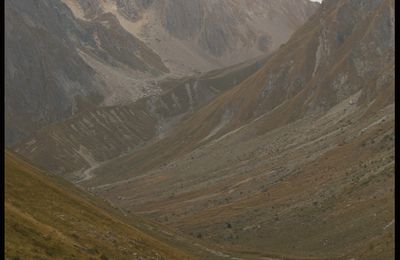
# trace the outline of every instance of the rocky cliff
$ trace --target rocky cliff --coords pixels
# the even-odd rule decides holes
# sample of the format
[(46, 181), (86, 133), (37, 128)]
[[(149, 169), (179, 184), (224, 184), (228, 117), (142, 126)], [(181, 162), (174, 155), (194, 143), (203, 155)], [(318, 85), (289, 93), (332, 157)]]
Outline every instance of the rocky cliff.
[(115, 17), (106, 14), (98, 16), (94, 21), (84, 21), (76, 19), (68, 7), (60, 1), (23, 1), (5, 1), (5, 79), (6, 143), (10, 144), (32, 133), (44, 125), (64, 119), (70, 116), (78, 109), (76, 97), (80, 96), (84, 100), (95, 105), (112, 103), (116, 100), (124, 99), (133, 100), (144, 95), (142, 87), (135, 84), (137, 80), (148, 75), (154, 76), (162, 74), (168, 71), (159, 57), (139, 40), (124, 30)]
[(206, 71), (234, 64), (272, 52), (289, 39), (290, 35), (315, 11), (319, 4), (304, 0), (299, 1), (293, 0), (268, 1), (260, 0), (253, 1), (243, 0), (228, 1), (192, 0), (135, 0), (131, 1), (123, 0), (107, 0), (99, 1), (79, 0), (80, 5), (76, 6), (75, 1), (68, 0), (69, 5), (75, 11), (76, 15), (91, 19), (100, 13), (113, 13), (119, 20), (125, 29), (142, 40), (160, 55), (171, 71), (182, 75), (196, 71)]

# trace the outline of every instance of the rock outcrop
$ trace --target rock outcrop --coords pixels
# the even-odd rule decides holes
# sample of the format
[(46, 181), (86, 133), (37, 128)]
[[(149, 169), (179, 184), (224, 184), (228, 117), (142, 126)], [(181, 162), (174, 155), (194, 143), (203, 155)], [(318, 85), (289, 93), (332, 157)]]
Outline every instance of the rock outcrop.
[[(41, 127), (51, 123), (59, 121), (72, 115), (76, 109), (76, 97), (80, 96), (89, 102), (98, 105), (104, 103), (108, 104), (124, 98), (132, 101), (144, 95), (140, 88), (135, 86), (135, 82), (148, 75), (155, 76), (168, 72), (161, 60), (154, 52), (138, 39), (123, 29), (116, 18), (109, 14), (101, 14), (91, 21), (77, 19), (68, 7), (60, 1), (50, 1), (46, 0), (34, 1), (17, 1), (5, 1), (5, 76), (6, 144), (11, 144), (18, 140), (31, 134)], [(118, 96), (110, 101), (112, 95)]]

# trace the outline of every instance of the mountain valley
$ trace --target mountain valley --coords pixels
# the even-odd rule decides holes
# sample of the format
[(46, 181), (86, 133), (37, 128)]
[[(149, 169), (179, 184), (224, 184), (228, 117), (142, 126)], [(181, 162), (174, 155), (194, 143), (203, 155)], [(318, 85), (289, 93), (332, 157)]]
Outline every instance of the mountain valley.
[[(324, 0), (321, 5), (307, 1), (237, 0), (227, 1), (195, 0), (67, 0), (57, 1), (7, 0), (6, 7), (6, 167), (6, 256), (68, 255), (72, 258), (131, 259), (200, 259), (394, 259), (394, 181), (395, 175), (394, 114), (394, 0)], [(48, 197), (63, 198), (53, 192), (71, 195), (52, 203), (54, 210), (59, 203), (71, 213), (58, 213), (78, 220), (63, 224), (39, 204)], [(116, 240), (111, 243), (79, 225), (82, 221), (104, 236), (109, 226)], [(63, 245), (46, 251), (40, 242), (42, 238)], [(28, 249), (14, 246), (28, 241), (24, 234), (33, 234), (28, 238), (36, 242)], [(19, 219), (29, 219), (34, 228), (19, 225)], [(64, 228), (68, 225), (78, 230), (77, 237)], [(143, 241), (130, 248), (128, 237), (136, 241)], [(32, 42), (32, 49), (22, 47), (25, 42)], [(38, 198), (23, 199), (26, 192)], [(112, 249), (115, 243), (126, 249)], [(105, 215), (112, 216), (102, 223)]]

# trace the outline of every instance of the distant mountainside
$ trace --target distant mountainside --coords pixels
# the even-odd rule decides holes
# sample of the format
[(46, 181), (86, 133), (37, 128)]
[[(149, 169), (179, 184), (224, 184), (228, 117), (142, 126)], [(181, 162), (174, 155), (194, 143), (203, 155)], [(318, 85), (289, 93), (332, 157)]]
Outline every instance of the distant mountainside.
[(171, 71), (181, 74), (185, 74), (195, 71), (206, 71), (231, 65), (271, 52), (287, 41), (291, 34), (315, 11), (319, 4), (304, 0), (222, 0), (218, 1), (206, 0), (103, 0), (99, 1), (85, 0), (63, 0), (79, 18), (91, 20), (104, 13), (110, 12), (116, 16), (124, 28), (143, 41), (160, 55)]
[(64, 175), (69, 179), (75, 181), (87, 177), (91, 170), (95, 169), (102, 163), (106, 161), (138, 149), (155, 139), (162, 138), (179, 123), (192, 115), (196, 111), (222, 93), (233, 87), (256, 71), (265, 63), (265, 59), (248, 62), (219, 70), (212, 71), (200, 76), (196, 76), (177, 79), (171, 78), (159, 82), (158, 86), (162, 91), (161, 95), (147, 97), (130, 104), (116, 106), (94, 107), (77, 113), (67, 120), (44, 127), (31, 137), (16, 143), (12, 148), (19, 153), (33, 160), (39, 165), (53, 172)]
[[(5, 100), (6, 120), (5, 139), (7, 145), (11, 145), (35, 132), (42, 127), (68, 118), (80, 110), (95, 106), (110, 106), (130, 103), (143, 97), (157, 95), (162, 91), (156, 83), (171, 73), (185, 76), (196, 71), (208, 71), (254, 58), (269, 52), (288, 39), (291, 33), (306, 20), (317, 6), (306, 1), (283, 0), (277, 5), (276, 1), (264, 2), (248, 2), (244, 0), (228, 1), (175, 1), (49, 0), (6, 0), (5, 5)], [(271, 31), (278, 23), (281, 27), (275, 34)], [(263, 29), (262, 24), (269, 25)], [(198, 26), (203, 28), (200, 32)]]
[(59, 1), (41, 0), (37, 1), (29, 0), (6, 0), (5, 5), (5, 85), (6, 143), (13, 143), (43, 126), (70, 116), (84, 103), (101, 104), (109, 104), (124, 98), (130, 101), (158, 91), (155, 87), (144, 90), (140, 79), (147, 75), (157, 76), (169, 71), (157, 55), (143, 43), (123, 29), (116, 18), (109, 14), (101, 15), (91, 21), (83, 21), (75, 19), (68, 7)]
[(96, 194), (111, 200), (122, 208), (133, 210), (161, 222), (167, 223), (188, 234), (223, 245), (231, 251), (245, 257), (328, 258), (344, 257), (349, 258), (392, 259), (394, 250), (394, 207), (393, 203), (394, 147), (394, 0), (344, 0), (336, 1), (325, 0), (316, 14), (292, 36), (290, 40), (269, 58), (263, 67), (234, 87), (219, 95), (174, 128), (162, 140), (156, 140), (142, 148), (104, 163), (91, 172), (91, 176), (80, 183)]

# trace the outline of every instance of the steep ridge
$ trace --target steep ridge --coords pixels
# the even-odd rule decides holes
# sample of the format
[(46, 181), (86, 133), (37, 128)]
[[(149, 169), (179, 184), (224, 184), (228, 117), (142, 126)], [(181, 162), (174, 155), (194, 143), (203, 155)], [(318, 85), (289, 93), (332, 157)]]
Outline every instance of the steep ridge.
[[(46, 0), (34, 1), (14, 1), (6, 0), (5, 5), (5, 76), (6, 144), (12, 144), (47, 124), (62, 120), (72, 115), (78, 108), (76, 99), (77, 95), (91, 103), (96, 104), (108, 104), (128, 100), (132, 101), (146, 95), (142, 90), (143, 78), (165, 74), (168, 70), (157, 55), (142, 42), (123, 29), (116, 18), (109, 14), (104, 14), (91, 21), (84, 21), (75, 18), (69, 8), (59, 0), (53, 1)], [(157, 92), (156, 88), (149, 92)]]
[(158, 221), (167, 223), (188, 234), (222, 244), (228, 249), (247, 257), (328, 258), (358, 257), (388, 259), (393, 258), (394, 214), (393, 195), (394, 159), (394, 1), (388, 0), (372, 1), (326, 0), (316, 14), (283, 46), (269, 59), (265, 66), (232, 89), (222, 94), (176, 127), (163, 139), (135, 152), (110, 161), (93, 171), (93, 178), (82, 184), (96, 194), (110, 199), (122, 208), (135, 210)]
[(172, 72), (183, 75), (197, 71), (203, 72), (231, 65), (269, 53), (278, 48), (282, 43), (286, 42), (289, 37), (316, 9), (318, 5), (307, 0), (283, 0), (277, 1), (267, 0), (222, 0), (218, 1), (202, 0), (193, 1), (181, 0), (154, 0), (150, 1), (134, 0), (104, 0), (100, 1), (82, 0), (78, 1), (70, 0), (65, 0), (77, 16), (90, 20), (103, 13), (111, 13), (116, 16), (124, 28), (139, 38), (159, 54)]
[(70, 184), (55, 176), (37, 168), (19, 156), (6, 150), (5, 155), (5, 255), (6, 259), (24, 258), (56, 259), (62, 258), (75, 259), (197, 259), (219, 259), (215, 253), (209, 253), (204, 249), (212, 250), (195, 243), (169, 230), (165, 227), (131, 215), (129, 219), (123, 216), (121, 212), (96, 198), (75, 188)]
[(90, 172), (108, 160), (128, 153), (141, 148), (154, 139), (161, 139), (177, 124), (208, 103), (214, 98), (242, 81), (261, 67), (267, 58), (263, 58), (258, 60), (246, 62), (223, 69), (212, 71), (201, 75), (175, 79), (171, 78), (155, 83), (157, 87), (161, 89), (161, 94), (144, 98), (134, 103), (118, 106), (92, 107), (85, 110), (64, 121), (43, 128), (31, 137), (23, 140), (11, 147), (17, 152), (30, 159), (40, 166), (74, 181), (79, 181), (90, 178)]

